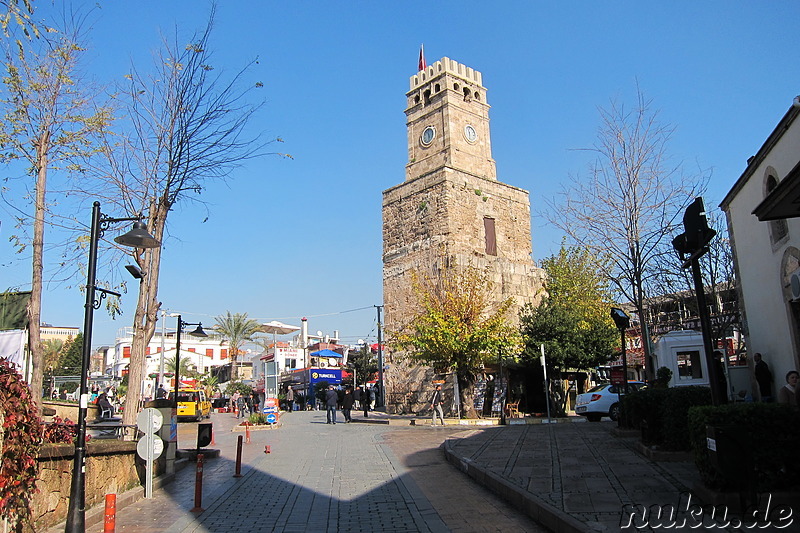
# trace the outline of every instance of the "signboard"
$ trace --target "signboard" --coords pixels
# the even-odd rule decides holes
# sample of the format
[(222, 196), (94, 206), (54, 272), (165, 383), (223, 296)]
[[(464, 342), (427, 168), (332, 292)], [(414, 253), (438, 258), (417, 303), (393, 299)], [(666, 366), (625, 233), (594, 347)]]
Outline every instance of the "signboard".
[(277, 422), (278, 418), (278, 414), (276, 413), (270, 413), (266, 415), (266, 420), (268, 424), (274, 424)]
[(612, 368), (610, 371), (610, 380), (612, 384), (618, 385), (624, 383), (624, 374), (622, 368)]
[(262, 409), (263, 414), (275, 413), (279, 413), (279, 400), (276, 398), (265, 398), (264, 403)]
[(310, 373), (312, 377), (310, 381), (312, 385), (318, 382), (325, 381), (331, 384), (340, 384), (342, 380), (342, 369), (311, 369)]

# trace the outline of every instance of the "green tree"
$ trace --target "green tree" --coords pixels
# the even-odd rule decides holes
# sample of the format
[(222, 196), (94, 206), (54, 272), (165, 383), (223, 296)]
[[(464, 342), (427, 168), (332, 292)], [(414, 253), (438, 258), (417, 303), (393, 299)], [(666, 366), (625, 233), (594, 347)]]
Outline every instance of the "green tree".
[(226, 315), (220, 315), (215, 318), (216, 324), (212, 327), (217, 335), (228, 341), (231, 353), (232, 370), (231, 377), (232, 381), (238, 379), (238, 369), (237, 362), (243, 345), (247, 342), (253, 340), (256, 334), (260, 332), (261, 325), (258, 321), (248, 318), (247, 313), (233, 313), (227, 310)]
[[(191, 363), (187, 357), (181, 357), (180, 360), (180, 371), (179, 375), (185, 377), (193, 377), (194, 372), (190, 368)], [(165, 368), (168, 372), (176, 373), (176, 359), (174, 356), (166, 358), (164, 362)]]
[[(520, 314), (520, 327), (524, 343), (522, 362), (530, 365), (537, 364), (544, 344), (549, 376), (558, 384), (562, 370), (573, 369), (585, 370), (607, 363), (618, 342), (618, 334), (609, 315), (612, 300), (605, 280), (598, 266), (600, 261), (586, 249), (574, 247), (569, 248), (562, 246), (558, 254), (544, 260), (542, 265), (546, 273), (545, 289), (547, 294), (536, 307), (528, 304)], [(550, 390), (563, 410), (561, 390), (554, 385)]]
[[(49, 34), (25, 47), (18, 40), (6, 47), (0, 104), (3, 118), (0, 122), (0, 162), (9, 163), (18, 161), (25, 165), (32, 180), (31, 211), (18, 207), (17, 224), (26, 234), (28, 226), (32, 227), (32, 236), (18, 235), (12, 236), (21, 252), (30, 243), (32, 263), (31, 298), (28, 310), (28, 341), (32, 364), (31, 389), (37, 402), (41, 401), (45, 361), (40, 329), (43, 285), (45, 228), (51, 214), (47, 200), (48, 178), (50, 171), (75, 170), (76, 161), (87, 159), (96, 149), (95, 136), (109, 125), (111, 115), (108, 108), (96, 105), (95, 96), (77, 69), (84, 50), (78, 42), (77, 30)], [(13, 1), (5, 5), (10, 10), (19, 10), (19, 2)], [(23, 4), (29, 11), (31, 3), (24, 0)]]
[(66, 342), (60, 354), (57, 367), (54, 371), (54, 375), (67, 376), (80, 376), (82, 363), (83, 334), (79, 333), (75, 338)]
[(473, 403), (474, 387), (478, 373), (486, 362), (494, 360), (501, 350), (508, 352), (515, 351), (520, 341), (517, 329), (509, 320), (509, 311), (513, 301), (509, 299), (497, 305), (492, 300), (492, 284), (487, 271), (468, 265), (463, 267), (447, 266), (441, 269), (439, 275), (435, 278), (412, 273), (412, 289), (419, 311), (400, 331), (391, 334), (392, 344), (404, 352), (411, 360), (430, 365), (436, 370), (452, 369), (455, 373), (459, 386), (462, 409), (468, 418), (478, 418)]
[(366, 384), (378, 371), (378, 366), (377, 355), (373, 353), (369, 346), (365, 345), (361, 346), (359, 350), (349, 352), (348, 357), (348, 365), (353, 369), (354, 375), (354, 385)]

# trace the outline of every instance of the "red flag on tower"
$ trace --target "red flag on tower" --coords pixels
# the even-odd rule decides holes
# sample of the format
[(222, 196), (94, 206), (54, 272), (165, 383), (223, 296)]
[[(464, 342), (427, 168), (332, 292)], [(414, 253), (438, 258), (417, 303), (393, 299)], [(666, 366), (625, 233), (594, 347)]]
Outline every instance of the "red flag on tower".
[(424, 55), (424, 45), (421, 44), (420, 52), (419, 56), (418, 71), (420, 71), (425, 70), (427, 66)]

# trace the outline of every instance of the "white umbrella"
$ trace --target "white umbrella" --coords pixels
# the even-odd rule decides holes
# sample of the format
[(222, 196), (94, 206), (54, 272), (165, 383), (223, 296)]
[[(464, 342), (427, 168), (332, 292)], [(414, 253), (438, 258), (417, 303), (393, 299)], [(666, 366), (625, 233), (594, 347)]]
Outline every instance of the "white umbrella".
[(278, 321), (270, 321), (272, 322), (265, 323), (261, 325), (261, 331), (265, 333), (272, 333), (274, 336), (278, 334), (287, 334), (301, 329), (300, 327), (286, 324), (282, 323)]

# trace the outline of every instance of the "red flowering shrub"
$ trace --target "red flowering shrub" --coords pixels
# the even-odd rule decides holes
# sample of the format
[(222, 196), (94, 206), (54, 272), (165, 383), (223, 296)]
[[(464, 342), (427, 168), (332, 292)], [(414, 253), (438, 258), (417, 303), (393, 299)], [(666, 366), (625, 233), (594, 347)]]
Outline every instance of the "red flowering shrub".
[(2, 451), (2, 461), (0, 465), (0, 516), (6, 517), (15, 530), (21, 530), (23, 525), (29, 522), (31, 517), (30, 498), (34, 492), (38, 471), (37, 455), (42, 438), (41, 422), (29, 388), (17, 371), (7, 360), (0, 358), (0, 421), (2, 425), (0, 440)]
[(52, 423), (47, 423), (43, 424), (43, 443), (73, 443), (77, 434), (77, 429), (75, 423), (68, 418), (62, 420), (59, 416), (55, 416)]

